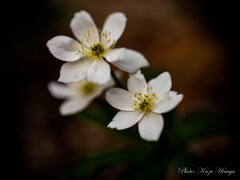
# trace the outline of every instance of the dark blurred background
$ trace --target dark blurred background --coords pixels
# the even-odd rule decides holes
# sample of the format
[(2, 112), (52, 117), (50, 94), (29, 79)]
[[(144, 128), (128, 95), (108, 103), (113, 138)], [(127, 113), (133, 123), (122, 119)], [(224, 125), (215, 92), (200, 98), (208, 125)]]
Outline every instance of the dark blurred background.
[[(71, 164), (80, 158), (85, 158), (86, 164), (79, 166), (83, 173), (79, 175), (79, 179), (114, 179), (129, 171), (134, 164), (117, 161), (106, 168), (102, 166), (96, 170), (96, 165), (88, 161), (87, 157), (100, 152), (124, 151), (133, 145), (128, 139), (112, 135), (110, 130), (105, 131), (105, 127), (89, 122), (78, 117), (60, 117), (58, 110), (61, 101), (53, 98), (48, 92), (47, 83), (58, 79), (60, 67), (63, 63), (51, 55), (46, 46), (46, 42), (53, 37), (59, 35), (65, 35), (73, 37), (69, 24), (75, 12), (86, 10), (91, 14), (97, 26), (101, 28), (107, 15), (116, 11), (124, 12), (128, 19), (126, 28), (116, 46), (134, 49), (141, 52), (149, 60), (150, 66), (142, 70), (152, 78), (166, 70), (170, 72), (173, 82), (173, 89), (180, 93), (184, 94), (184, 99), (174, 112), (180, 128), (181, 132), (185, 133), (183, 126), (186, 119), (193, 123), (195, 118), (199, 124), (189, 125), (188, 132), (195, 128), (201, 133), (202, 121), (210, 131), (215, 127), (219, 127), (213, 134), (209, 133), (201, 135), (193, 141), (188, 142), (187, 151), (192, 152), (197, 158), (197, 165), (214, 167), (221, 166), (237, 171), (230, 177), (220, 174), (218, 178), (235, 178), (239, 170), (238, 151), (238, 106), (237, 102), (238, 82), (237, 74), (239, 55), (237, 36), (238, 14), (236, 1), (175, 0), (60, 0), (41, 0), (37, 1), (18, 1), (5, 4), (2, 17), (4, 24), (1, 28), (7, 31), (3, 35), (4, 50), (3, 69), (4, 78), (3, 89), (7, 91), (4, 95), (3, 122), (3, 138), (5, 143), (1, 146), (6, 151), (1, 155), (7, 160), (2, 162), (8, 177), (16, 176), (25, 179), (46, 179), (52, 177), (56, 177), (67, 169), (71, 169)], [(190, 177), (178, 175), (177, 169), (181, 166), (177, 164), (165, 169), (165, 179), (186, 179)], [(147, 158), (140, 161), (144, 164), (152, 161)], [(159, 157), (154, 153), (150, 155), (153, 159)], [(160, 175), (156, 174), (152, 179), (159, 179)], [(144, 175), (140, 178), (136, 175), (133, 179), (144, 179)], [(96, 104), (92, 104), (90, 108), (94, 109)], [(158, 141), (164, 141), (165, 134), (162, 138)], [(188, 161), (182, 160), (182, 165)], [(69, 179), (76, 177), (70, 175)], [(199, 179), (207, 177), (202, 175)], [(169, 118), (167, 114), (165, 121)]]

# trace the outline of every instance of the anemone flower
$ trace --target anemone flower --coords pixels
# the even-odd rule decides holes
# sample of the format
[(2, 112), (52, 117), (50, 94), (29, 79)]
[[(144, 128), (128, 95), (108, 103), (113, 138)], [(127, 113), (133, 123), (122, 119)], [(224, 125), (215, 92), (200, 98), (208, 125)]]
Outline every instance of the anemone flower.
[(66, 83), (79, 81), (85, 78), (93, 83), (104, 84), (111, 78), (111, 70), (110, 66), (107, 62), (111, 63), (120, 69), (129, 73), (134, 73), (142, 67), (148, 66), (148, 62), (142, 54), (134, 50), (123, 48), (114, 48), (117, 41), (124, 31), (126, 23), (126, 18), (123, 13), (117, 12), (110, 14), (105, 21), (101, 33), (97, 28), (91, 16), (85, 11), (76, 12), (70, 24), (70, 27), (77, 40), (75, 40), (69, 37), (61, 35), (53, 38), (47, 42), (47, 46), (54, 57), (67, 62), (61, 67), (59, 80), (58, 81)]
[(107, 91), (105, 95), (107, 101), (114, 107), (120, 110), (115, 116), (108, 126), (110, 128), (115, 128), (119, 130), (125, 129), (130, 127), (137, 123), (140, 136), (144, 139), (148, 141), (157, 141), (159, 138), (163, 128), (164, 124), (163, 118), (161, 114), (167, 112), (171, 110), (182, 100), (183, 96), (182, 94), (178, 94), (174, 91), (170, 91), (172, 84), (171, 78), (169, 73), (165, 72), (161, 74), (157, 77), (151, 80), (147, 84), (144, 76), (139, 70), (137, 73), (130, 75), (127, 83), (128, 91), (120, 88), (112, 88)]
[(51, 94), (56, 98), (61, 99), (65, 99), (65, 100), (60, 106), (60, 111), (61, 115), (71, 115), (83, 110), (91, 103), (93, 99), (100, 95), (104, 89), (108, 88), (114, 85), (113, 80), (111, 79), (106, 83), (101, 85), (90, 82), (85, 79), (83, 79), (82, 81), (65, 84), (58, 82), (51, 82), (48, 84), (48, 88)]

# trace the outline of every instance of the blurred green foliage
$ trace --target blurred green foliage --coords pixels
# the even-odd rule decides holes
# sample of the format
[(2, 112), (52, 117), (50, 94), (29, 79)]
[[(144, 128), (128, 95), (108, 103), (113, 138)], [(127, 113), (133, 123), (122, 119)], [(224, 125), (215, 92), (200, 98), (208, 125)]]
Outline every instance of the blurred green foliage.
[[(103, 177), (105, 172), (109, 177), (112, 171), (117, 171), (114, 175), (114, 179), (166, 179), (172, 169), (176, 174), (179, 167), (186, 167), (197, 168), (200, 159), (196, 155), (189, 151), (189, 144), (195, 140), (211, 137), (215, 135), (227, 135), (227, 131), (223, 127), (224, 120), (217, 113), (205, 113), (199, 112), (193, 113), (181, 119), (176, 115), (175, 111), (170, 112), (163, 115), (164, 117), (165, 126), (158, 142), (148, 142), (141, 139), (136, 129), (132, 128), (122, 131), (107, 129), (106, 126), (112, 119), (116, 112), (116, 111), (107, 104), (99, 97), (90, 107), (73, 117), (73, 119), (85, 119), (86, 123), (93, 123), (104, 127), (106, 132), (129, 141), (131, 146), (122, 150), (111, 150), (111, 147), (106, 148), (106, 151), (103, 151), (86, 156), (77, 158), (67, 169), (59, 175), (62, 179), (97, 179)], [(188, 178), (193, 177), (190, 175), (187, 176), (183, 174), (179, 176), (183, 178)]]
[[(110, 175), (115, 172), (112, 176), (116, 179), (166, 179), (172, 171), (177, 173), (177, 168), (186, 166), (192, 168), (204, 165), (230, 165), (234, 166), (238, 158), (234, 156), (239, 154), (238, 150), (231, 150), (226, 152), (227, 156), (219, 156), (213, 157), (208, 161), (189, 151), (189, 145), (196, 140), (207, 139), (215, 135), (220, 135), (233, 138), (232, 135), (238, 135), (238, 132), (231, 132), (232, 128), (238, 127), (236, 115), (238, 111), (237, 106), (227, 107), (226, 112), (207, 112), (206, 109), (201, 111), (195, 112), (181, 118), (176, 115), (174, 111), (164, 114), (164, 118), (165, 126), (158, 142), (147, 142), (141, 139), (135, 127), (121, 131), (106, 129), (107, 124), (111, 121), (117, 111), (113, 109), (110, 105), (103, 103), (103, 99), (99, 98), (87, 109), (74, 116), (63, 118), (56, 115), (54, 123), (57, 124), (61, 118), (65, 121), (80, 119), (86, 123), (92, 123), (102, 128), (101, 130), (105, 131), (115, 137), (121, 138), (128, 141), (132, 145), (127, 148), (119, 150), (111, 150), (111, 147), (107, 147), (105, 151), (100, 151), (96, 153), (81, 157), (76, 157), (66, 170), (54, 174), (52, 179), (56, 178), (67, 179), (100, 179), (106, 173)], [(47, 40), (58, 34), (55, 30), (62, 27), (55, 22), (65, 18), (69, 12), (69, 7), (65, 6), (70, 2), (62, 0), (60, 1), (54, 0), (43, 0), (39, 1), (14, 2), (14, 5), (9, 6), (15, 14), (10, 16), (8, 32), (9, 36), (6, 47), (8, 56), (5, 61), (11, 67), (11, 71), (7, 72), (8, 69), (3, 68), (4, 76), (8, 75), (9, 83), (14, 84), (13, 88), (16, 93), (11, 93), (12, 101), (8, 101), (7, 107), (15, 108), (17, 113), (9, 112), (7, 119), (14, 119), (15, 125), (10, 121), (9, 129), (5, 135), (9, 136), (13, 136), (6, 147), (9, 147), (16, 141), (13, 148), (6, 148), (10, 153), (8, 163), (3, 166), (9, 166), (8, 178), (20, 167), (26, 172), (25, 161), (29, 157), (22, 156), (22, 151), (26, 154), (22, 146), (18, 141), (20, 128), (27, 126), (34, 129), (29, 122), (34, 123), (33, 116), (39, 116), (39, 114), (34, 114), (30, 117), (28, 122), (24, 121), (27, 117), (22, 115), (20, 123), (18, 115), (26, 113), (24, 107), (28, 94), (34, 85), (40, 83), (47, 92), (46, 83), (50, 80), (49, 76), (55, 77), (57, 73), (52, 71), (58, 62), (49, 60), (49, 53), (45, 45)], [(219, 30), (229, 44), (229, 49), (238, 47), (231, 41), (235, 41), (236, 33), (232, 33), (231, 25), (237, 22), (230, 23), (231, 16), (220, 8), (216, 8), (216, 2), (204, 1), (209, 10), (208, 12), (216, 17), (212, 22), (217, 20), (218, 24), (210, 23), (216, 26), (215, 30)], [(235, 65), (239, 53), (232, 54), (233, 68), (235, 73), (225, 87), (235, 89), (238, 69)], [(158, 72), (143, 70), (147, 80), (151, 79), (167, 69), (158, 69)], [(197, 179), (197, 177), (183, 174), (179, 174), (180, 179)], [(222, 7), (233, 7), (225, 2), (220, 3)], [(33, 92), (35, 97), (41, 94), (40, 90)], [(82, 7), (81, 1), (78, 7), (74, 8), (80, 10)], [(64, 24), (66, 31), (70, 33), (70, 29)], [(235, 104), (235, 95), (237, 91), (233, 93)], [(236, 11), (228, 10), (228, 12), (238, 12)], [(60, 34), (64, 33), (60, 28)], [(72, 13), (67, 20), (71, 19)], [(23, 172), (16, 172), (17, 175)], [(225, 23), (221, 22), (224, 18)], [(27, 110), (31, 112), (32, 108)], [(14, 135), (15, 128), (17, 132)], [(200, 179), (206, 178), (201, 176)], [(88, 4), (87, 0), (84, 4)], [(19, 157), (15, 155), (19, 153)]]

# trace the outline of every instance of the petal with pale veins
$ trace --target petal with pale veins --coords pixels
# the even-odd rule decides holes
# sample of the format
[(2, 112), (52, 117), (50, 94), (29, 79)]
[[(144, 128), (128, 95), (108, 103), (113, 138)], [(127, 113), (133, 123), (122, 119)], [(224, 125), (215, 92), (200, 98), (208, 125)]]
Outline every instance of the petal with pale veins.
[(79, 81), (85, 78), (87, 73), (87, 71), (89, 67), (93, 62), (93, 60), (87, 59), (83, 59), (73, 62), (69, 62), (62, 65), (60, 72), (60, 76), (58, 80), (58, 81), (66, 83)]
[(105, 97), (108, 103), (112, 105), (114, 107), (120, 110), (129, 111), (134, 111), (133, 105), (136, 98), (132, 94), (125, 90), (120, 88), (111, 88), (106, 92)]
[(181, 94), (177, 94), (176, 92), (172, 91), (164, 93), (160, 97), (159, 95), (159, 99), (154, 105), (152, 111), (156, 113), (165, 113), (171, 110), (177, 106), (181, 101), (183, 97), (183, 95)]
[(163, 118), (161, 114), (157, 114), (152, 112), (147, 112), (138, 124), (139, 133), (142, 138), (148, 141), (157, 141), (159, 138), (163, 128), (164, 124)]
[(154, 94), (159, 95), (166, 92), (170, 91), (170, 90), (172, 86), (172, 82), (170, 74), (168, 72), (164, 72), (160, 74), (160, 75), (153, 79), (148, 82), (148, 86), (153, 88), (150, 88), (151, 93), (156, 93)]
[(87, 77), (88, 81), (99, 84), (103, 84), (107, 82), (110, 78), (110, 69), (111, 71), (109, 64), (105, 62), (105, 61), (101, 59), (98, 59), (94, 61), (88, 69), (87, 72)]
[(73, 39), (66, 36), (56, 36), (47, 42), (47, 46), (54, 57), (55, 57), (60, 60), (65, 61), (75, 61), (84, 56), (78, 52), (78, 48), (79, 50), (81, 47), (80, 43), (79, 43)]
[(127, 19), (126, 18), (124, 14), (119, 12), (117, 12), (109, 15), (106, 19), (104, 23), (101, 35), (106, 32), (106, 31), (111, 33), (108, 38), (109, 39), (111, 39), (111, 41), (112, 42), (108, 43), (108, 47), (112, 46), (114, 43), (114, 42), (118, 40), (122, 34), (125, 28)]
[[(86, 46), (87, 46), (89, 49), (91, 45), (95, 43), (94, 42), (95, 40), (97, 44), (99, 41), (99, 36), (97, 28), (92, 18), (88, 12), (84, 11), (79, 11), (81, 12), (76, 13), (70, 23), (70, 26), (76, 38)], [(91, 38), (88, 39), (88, 42), (84, 41), (88, 35), (88, 32)], [(85, 36), (84, 38), (84, 34), (85, 32)]]
[(115, 116), (111, 122), (109, 123), (108, 127), (114, 129), (112, 128), (116, 128), (118, 130), (122, 130), (130, 127), (137, 123), (142, 117), (144, 115), (139, 111), (119, 111)]
[(129, 73), (133, 73), (140, 69), (140, 68), (145, 67), (149, 65), (148, 62), (144, 56), (140, 53), (134, 50), (123, 48), (116, 48), (112, 50), (105, 56), (105, 57), (108, 62), (110, 62), (120, 69)]
[(139, 93), (146, 93), (147, 85), (144, 75), (142, 74), (140, 70), (138, 72), (134, 74), (130, 74), (129, 77), (128, 81), (127, 82), (128, 91), (132, 93), (132, 94)]

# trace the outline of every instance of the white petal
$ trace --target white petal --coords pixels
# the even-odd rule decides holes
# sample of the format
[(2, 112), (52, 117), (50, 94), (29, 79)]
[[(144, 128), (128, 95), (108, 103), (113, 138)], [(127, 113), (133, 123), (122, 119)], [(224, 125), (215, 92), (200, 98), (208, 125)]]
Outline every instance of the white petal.
[(108, 83), (98, 85), (100, 86), (100, 88), (104, 89), (109, 88), (115, 85), (115, 83), (112, 77), (110, 77), (110, 79), (106, 82)]
[(141, 137), (145, 140), (150, 141), (157, 141), (159, 138), (163, 128), (164, 124), (163, 118), (161, 114), (151, 113), (153, 112), (149, 112), (147, 113), (146, 113), (138, 124), (139, 133)]
[[(97, 28), (92, 18), (88, 12), (84, 11), (81, 11), (77, 13), (76, 12), (73, 18), (70, 23), (70, 26), (73, 32), (73, 33), (79, 41), (83, 42), (87, 47), (89, 47), (94, 43), (94, 39), (98, 44), (99, 40), (99, 36)], [(84, 38), (84, 33), (86, 33), (89, 31), (91, 38), (89, 39), (89, 43), (86, 43), (82, 40), (86, 40), (85, 36)]]
[(71, 99), (66, 101), (62, 103), (60, 107), (60, 111), (61, 115), (71, 115), (76, 113), (86, 108), (90, 103), (91, 102), (90, 99), (84, 98), (78, 99), (80, 98), (74, 98), (76, 99)]
[(83, 59), (73, 62), (69, 62), (62, 65), (60, 72), (60, 79), (59, 77), (58, 81), (67, 83), (72, 82), (80, 81), (81, 80), (85, 78), (86, 76), (87, 71), (89, 67), (93, 62), (93, 60), (87, 59)]
[(148, 87), (153, 87), (151, 88), (150, 89), (151, 93), (156, 93), (154, 94), (159, 95), (166, 92), (170, 91), (170, 90), (172, 86), (172, 82), (170, 74), (167, 72), (163, 72), (165, 73), (161, 73), (160, 75), (153, 79), (148, 82)]
[(84, 56), (82, 54), (78, 53), (78, 49), (77, 51), (76, 47), (80, 49), (81, 49), (81, 47), (80, 43), (79, 43), (73, 39), (66, 36), (56, 36), (47, 42), (47, 47), (48, 47), (50, 52), (51, 52), (53, 56), (61, 60), (66, 61), (75, 61), (79, 59)]
[(144, 76), (141, 72), (140, 69), (138, 72), (134, 74), (130, 74), (129, 78), (127, 82), (128, 91), (132, 93), (133, 94), (137, 93), (135, 92), (141, 93), (145, 93), (147, 88), (147, 84)]
[(94, 61), (88, 69), (87, 73), (87, 77), (88, 81), (99, 84), (103, 84), (107, 82), (110, 78), (110, 67), (108, 63), (107, 64), (104, 60), (98, 59)]
[(70, 87), (68, 85), (56, 82), (51, 82), (48, 84), (48, 88), (52, 96), (55, 96), (53, 97), (61, 99), (66, 98), (71, 96), (75, 96), (76, 94), (75, 90), (74, 92), (72, 88), (68, 88)]
[(113, 42), (118, 40), (122, 34), (125, 28), (126, 24), (126, 20), (127, 20), (124, 14), (119, 12), (117, 13), (113, 13), (109, 15), (106, 19), (103, 27), (102, 32), (103, 34), (106, 31), (111, 33), (108, 39), (111, 39), (111, 41), (108, 45), (110, 46), (113, 45)]
[(155, 104), (154, 105), (152, 111), (156, 113), (165, 113), (171, 110), (177, 106), (180, 102), (182, 100), (183, 96), (182, 94), (178, 94), (177, 96), (177, 93), (173, 91), (171, 91), (166, 93), (165, 93), (160, 96), (158, 102)]
[(116, 66), (120, 69), (129, 73), (133, 73), (140, 69), (140, 68), (145, 67), (149, 65), (148, 62), (144, 56), (140, 53), (134, 50), (122, 48), (118, 49), (116, 48), (112, 50), (106, 55), (106, 59), (109, 63), (110, 62)]
[(116, 128), (118, 130), (122, 130), (130, 127), (137, 123), (142, 117), (144, 115), (139, 111), (130, 111), (132, 112), (126, 111), (119, 111), (115, 116), (111, 122), (109, 123), (108, 127), (111, 128)]
[(106, 92), (105, 97), (108, 103), (112, 105), (114, 107), (120, 110), (129, 111), (134, 111), (134, 108), (130, 106), (133, 106), (135, 98), (134, 95), (133, 95), (127, 91), (123, 89), (117, 88), (111, 88)]

